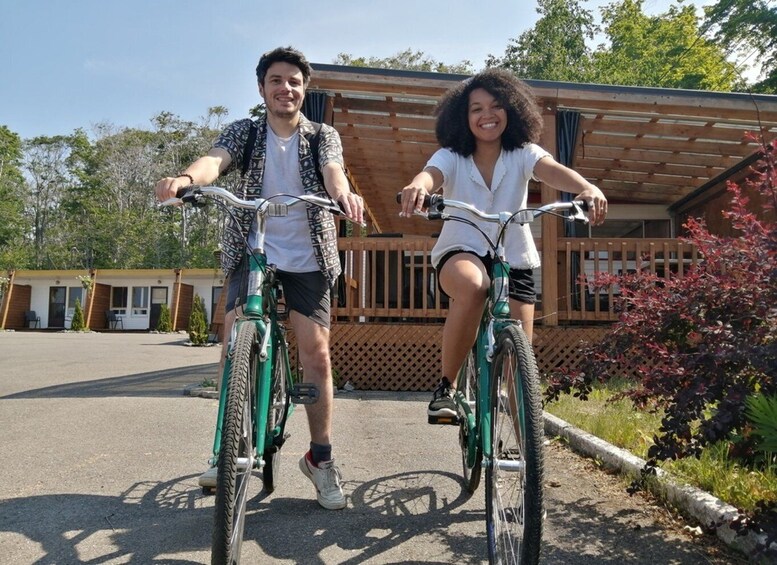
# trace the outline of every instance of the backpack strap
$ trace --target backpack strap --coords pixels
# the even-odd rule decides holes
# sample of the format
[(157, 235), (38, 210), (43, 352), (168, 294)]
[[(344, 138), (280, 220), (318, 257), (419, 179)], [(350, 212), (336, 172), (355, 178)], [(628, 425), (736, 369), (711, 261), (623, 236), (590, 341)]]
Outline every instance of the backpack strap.
[(324, 182), (319, 161), (319, 150), (321, 135), (321, 131), (322, 127), (321, 123), (310, 122), (314, 129), (313, 134), (306, 134), (305, 137), (308, 141), (310, 148), (316, 171), (319, 181), (322, 187), (324, 186)]
[(258, 128), (255, 122), (252, 121), (244, 150), (243, 159), (241, 169), (241, 178), (245, 178), (249, 168), (257, 136)]

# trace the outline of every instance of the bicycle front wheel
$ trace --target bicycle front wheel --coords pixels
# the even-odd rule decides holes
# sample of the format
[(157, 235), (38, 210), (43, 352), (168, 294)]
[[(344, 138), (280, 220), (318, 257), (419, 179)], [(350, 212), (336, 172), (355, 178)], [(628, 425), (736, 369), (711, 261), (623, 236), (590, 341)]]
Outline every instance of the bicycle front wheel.
[(253, 386), (256, 370), (257, 330), (252, 322), (240, 324), (232, 354), (231, 369), (228, 382), (227, 396), (218, 461), (218, 475), (215, 500), (215, 515), (212, 548), (212, 564), (230, 564), (239, 563), (245, 520), (246, 503), (248, 496), (248, 486), (254, 462), (253, 443)]
[(478, 386), (478, 379), (475, 352), (474, 348), (469, 351), (460, 372), (457, 387), (462, 399), (469, 407), (473, 419), (472, 423), (466, 414), (460, 407), (458, 416), (459, 422), (459, 441), (461, 452), (464, 483), (469, 493), (474, 493), (480, 484), (482, 465), (482, 449), (478, 437), (472, 437), (476, 434), (478, 418), (478, 403), (479, 399)]
[(287, 414), (288, 403), (287, 394), (287, 381), (289, 372), (286, 348), (279, 346), (275, 348), (272, 375), (269, 412), (267, 417), (266, 440), (269, 446), (264, 450), (263, 482), (265, 491), (270, 494), (275, 490), (276, 480), (279, 475), (281, 457), (280, 452), (280, 447), (284, 439), (280, 434), (283, 434), (283, 421)]
[(519, 326), (511, 326), (501, 331), (498, 337), (491, 374), (491, 457), (486, 470), (486, 521), (490, 563), (536, 564), (539, 559), (543, 517), (543, 446), (542, 413), (537, 366), (531, 347), (525, 334)]

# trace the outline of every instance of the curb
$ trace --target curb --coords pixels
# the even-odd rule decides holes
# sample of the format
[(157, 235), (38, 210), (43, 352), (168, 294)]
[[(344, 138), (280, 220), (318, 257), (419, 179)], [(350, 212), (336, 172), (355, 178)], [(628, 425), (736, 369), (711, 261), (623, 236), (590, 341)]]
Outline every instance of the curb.
[[(740, 536), (728, 526), (738, 515), (737, 509), (706, 492), (694, 487), (677, 483), (671, 476), (661, 469), (657, 469), (657, 480), (647, 481), (648, 488), (654, 495), (670, 504), (685, 514), (690, 516), (706, 527), (718, 524), (715, 529), (716, 536), (729, 546), (748, 556), (754, 549), (759, 541), (763, 544), (766, 535), (759, 536), (751, 532), (744, 536)], [(585, 456), (599, 460), (606, 467), (623, 475), (637, 478), (646, 461), (593, 435), (586, 432), (547, 412), (543, 412), (545, 433), (549, 436), (554, 436), (564, 438), (573, 450)]]
[(197, 384), (185, 386), (183, 392), (183, 396), (193, 396), (212, 399), (218, 399), (220, 394), (216, 391), (215, 387), (204, 387)]

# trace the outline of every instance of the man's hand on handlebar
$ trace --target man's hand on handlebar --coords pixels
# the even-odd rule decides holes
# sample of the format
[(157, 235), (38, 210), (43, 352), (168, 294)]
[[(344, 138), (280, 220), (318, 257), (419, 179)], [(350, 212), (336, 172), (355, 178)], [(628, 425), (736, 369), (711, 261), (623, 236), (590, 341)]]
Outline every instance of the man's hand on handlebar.
[(340, 195), (336, 200), (345, 216), (351, 221), (359, 225), (365, 225), (364, 220), (364, 205), (362, 197), (357, 194), (352, 192), (348, 192)]
[(159, 202), (164, 202), (170, 199), (178, 197), (178, 191), (187, 188), (192, 184), (190, 179), (186, 176), (182, 176), (178, 177), (166, 177), (157, 182), (154, 189), (156, 197)]

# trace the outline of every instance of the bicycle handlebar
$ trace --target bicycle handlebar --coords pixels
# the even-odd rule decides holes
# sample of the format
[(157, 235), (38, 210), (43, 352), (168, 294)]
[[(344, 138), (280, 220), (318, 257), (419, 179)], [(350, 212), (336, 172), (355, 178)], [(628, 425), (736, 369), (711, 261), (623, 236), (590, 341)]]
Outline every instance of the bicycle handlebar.
[(225, 189), (214, 186), (189, 186), (178, 190), (175, 197), (160, 203), (165, 206), (187, 203), (197, 206), (203, 206), (203, 196), (207, 195), (216, 197), (228, 203), (237, 208), (255, 210), (257, 214), (273, 217), (287, 216), (288, 208), (303, 202), (321, 207), (336, 215), (340, 215), (342, 211), (339, 205), (330, 199), (312, 195), (298, 195), (280, 194), (272, 198), (286, 197), (282, 202), (274, 202), (270, 199), (258, 198), (251, 200), (242, 199)]
[[(446, 207), (450, 207), (467, 212), (485, 221), (502, 224), (513, 223), (523, 224), (531, 222), (542, 214), (569, 210), (573, 212), (566, 218), (570, 221), (580, 221), (588, 224), (588, 218), (585, 213), (588, 209), (588, 202), (581, 200), (576, 200), (565, 202), (555, 202), (536, 208), (528, 208), (514, 212), (504, 212), (489, 214), (481, 211), (470, 204), (452, 199), (445, 199), (442, 195), (436, 194), (430, 195), (426, 194), (424, 198), (423, 207), (429, 210), (426, 214), (418, 213), (425, 216), (429, 219), (446, 219), (443, 211)], [(401, 193), (397, 193), (396, 198), (398, 203), (401, 203)]]

